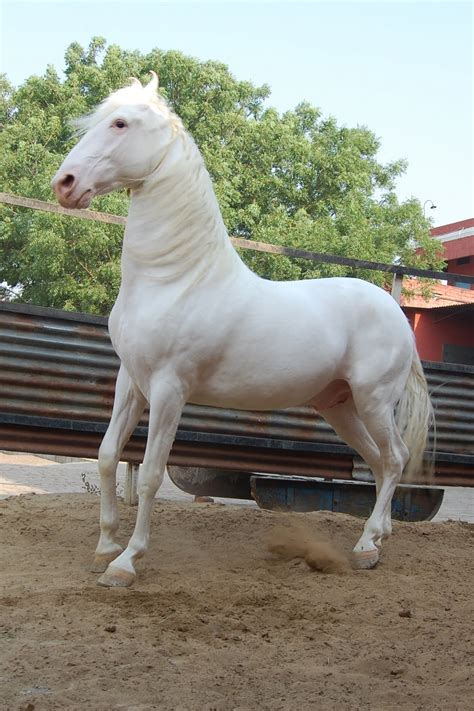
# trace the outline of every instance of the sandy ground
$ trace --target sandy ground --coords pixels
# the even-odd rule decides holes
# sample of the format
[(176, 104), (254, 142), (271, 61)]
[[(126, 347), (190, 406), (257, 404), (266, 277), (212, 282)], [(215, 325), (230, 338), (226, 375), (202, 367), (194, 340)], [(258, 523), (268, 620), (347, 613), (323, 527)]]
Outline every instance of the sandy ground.
[[(112, 590), (99, 587), (88, 567), (98, 536), (99, 496), (85, 492), (98, 485), (95, 461), (58, 463), (33, 455), (0, 453), (0, 562), (1, 568), (0, 681), (2, 710), (40, 711), (52, 709), (227, 711), (337, 709), (424, 709), (448, 711), (474, 709), (472, 594), (474, 582), (472, 551), (474, 502), (472, 489), (449, 490), (435, 522), (394, 525), (394, 536), (384, 544), (382, 561), (374, 571), (352, 571), (344, 562), (364, 523), (350, 516), (324, 512), (284, 515), (259, 510), (254, 503), (215, 499), (227, 505), (199, 505), (166, 478), (153, 515), (151, 549), (140, 565), (138, 579), (132, 589)], [(290, 554), (303, 548), (309, 564), (324, 550), (324, 570), (347, 571), (343, 574), (316, 572)], [(133, 527), (136, 509), (121, 504), (121, 540), (125, 543)], [(120, 465), (118, 494), (124, 485), (125, 465)], [(297, 521), (297, 529), (286, 539), (287, 524)]]
[[(98, 496), (84, 494), (17, 495), (0, 501), (2, 627), (0, 631), (2, 710), (44, 711), (49, 709), (230, 711), (336, 709), (423, 709), (449, 711), (474, 709), (472, 629), (472, 525), (460, 522), (395, 524), (393, 537), (385, 543), (381, 564), (373, 570), (327, 575), (312, 571), (303, 560), (281, 558), (268, 552), (266, 545), (290, 517), (247, 507), (158, 502), (153, 515), (151, 547), (146, 559), (140, 562), (138, 579), (132, 589), (102, 589), (87, 568), (98, 536)], [(362, 522), (347, 515), (322, 512), (292, 515), (313, 539), (324, 537), (346, 554), (360, 533)], [(125, 541), (132, 529), (136, 509), (121, 505), (121, 540)]]

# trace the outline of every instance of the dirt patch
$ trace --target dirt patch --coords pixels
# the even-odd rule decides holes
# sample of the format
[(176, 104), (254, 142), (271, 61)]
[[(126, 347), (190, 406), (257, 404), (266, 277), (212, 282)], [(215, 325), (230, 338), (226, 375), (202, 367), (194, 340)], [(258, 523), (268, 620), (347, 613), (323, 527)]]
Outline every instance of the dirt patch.
[[(289, 518), (259, 510), (223, 506), (158, 503), (154, 512), (151, 549), (132, 590), (99, 588), (88, 567), (98, 536), (98, 498), (87, 495), (29, 495), (0, 501), (2, 626), (0, 637), (2, 660), (2, 709), (49, 709), (171, 709), (219, 711), (319, 709), (470, 709), (474, 707), (472, 675), (472, 524), (452, 523), (394, 524), (394, 535), (384, 546), (382, 561), (375, 570), (336, 575), (312, 571), (302, 559), (285, 560), (266, 551), (265, 545), (274, 530)], [(315, 513), (293, 515), (317, 540), (324, 538), (347, 555), (363, 529), (361, 521), (341, 514)], [(123, 541), (131, 532), (136, 511), (121, 507)]]

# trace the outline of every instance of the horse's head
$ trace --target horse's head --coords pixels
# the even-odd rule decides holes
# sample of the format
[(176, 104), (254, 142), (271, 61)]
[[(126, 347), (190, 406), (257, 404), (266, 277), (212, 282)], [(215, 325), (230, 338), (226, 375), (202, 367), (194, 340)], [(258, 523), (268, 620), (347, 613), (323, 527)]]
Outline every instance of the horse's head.
[(110, 95), (93, 113), (76, 122), (82, 137), (63, 162), (52, 182), (52, 186), (61, 205), (70, 208), (87, 208), (95, 195), (108, 193), (122, 187), (137, 188), (157, 169), (180, 124), (179, 120), (170, 110), (163, 99), (157, 94), (158, 78), (153, 71), (153, 78), (145, 87), (135, 78), (132, 85), (121, 89)]

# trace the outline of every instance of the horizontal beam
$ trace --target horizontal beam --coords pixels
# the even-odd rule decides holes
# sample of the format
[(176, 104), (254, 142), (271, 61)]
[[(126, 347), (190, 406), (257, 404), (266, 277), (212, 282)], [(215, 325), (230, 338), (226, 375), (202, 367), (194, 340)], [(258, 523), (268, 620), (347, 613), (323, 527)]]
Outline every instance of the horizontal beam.
[(23, 207), (45, 212), (74, 217), (91, 221), (121, 225), (125, 226), (127, 221), (127, 217), (90, 210), (68, 209), (57, 204), (30, 198), (22, 197), (0, 192), (0, 203)]
[(246, 249), (253, 249), (257, 251), (310, 260), (319, 263), (327, 263), (346, 266), (356, 269), (364, 269), (384, 272), (393, 274), (418, 276), (428, 278), (445, 280), (449, 277), (461, 280), (467, 283), (474, 283), (474, 276), (461, 275), (393, 264), (388, 264), (319, 253), (282, 246), (242, 239), (233, 237), (232, 241), (235, 246)]
[[(290, 247), (231, 237), (231, 241), (236, 247), (266, 253), (308, 260), (321, 264), (326, 263), (349, 267), (353, 269), (363, 269), (407, 276), (417, 276), (427, 278), (445, 280), (449, 277), (470, 284), (474, 284), (474, 276), (435, 271), (406, 266), (361, 260), (298, 249)], [(0, 203), (24, 207), (82, 219), (126, 226), (127, 217), (90, 210), (80, 210), (63, 208), (57, 204), (8, 194), (0, 191)]]

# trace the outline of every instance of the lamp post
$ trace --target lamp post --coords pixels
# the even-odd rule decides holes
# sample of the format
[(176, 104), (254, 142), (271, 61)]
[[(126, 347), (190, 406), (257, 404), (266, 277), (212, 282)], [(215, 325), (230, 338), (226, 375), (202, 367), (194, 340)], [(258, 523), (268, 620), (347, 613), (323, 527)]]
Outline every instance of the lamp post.
[(437, 208), (437, 206), (430, 200), (426, 200), (423, 205), (423, 213), (425, 218), (426, 207), (428, 203), (431, 203), (430, 209), (432, 210)]

